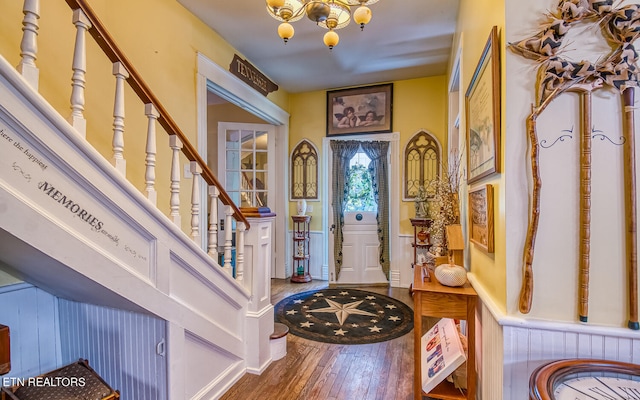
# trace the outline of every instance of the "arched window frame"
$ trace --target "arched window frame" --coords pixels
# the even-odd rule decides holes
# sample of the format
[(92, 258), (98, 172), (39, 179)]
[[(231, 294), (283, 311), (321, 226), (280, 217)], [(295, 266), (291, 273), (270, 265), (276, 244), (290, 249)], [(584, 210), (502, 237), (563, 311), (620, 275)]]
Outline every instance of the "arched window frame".
[[(291, 184), (290, 191), (290, 200), (297, 200), (303, 199), (307, 200), (317, 200), (319, 197), (318, 191), (319, 187), (318, 182), (318, 149), (312, 142), (306, 139), (302, 139), (293, 149), (290, 158), (290, 180)], [(299, 177), (297, 173), (299, 171), (296, 162), (300, 162), (301, 170)], [(301, 191), (296, 189), (301, 187)]]
[[(412, 201), (416, 197), (414, 193), (409, 193), (411, 189), (415, 185), (422, 186), (429, 183), (432, 180), (441, 175), (442, 158), (442, 146), (436, 137), (432, 134), (425, 130), (420, 130), (413, 135), (407, 143), (404, 149), (403, 166), (403, 201)], [(409, 174), (412, 170), (409, 165), (412, 160), (414, 151), (419, 157), (417, 164), (417, 183), (413, 183), (414, 179)], [(427, 176), (430, 162), (435, 162), (435, 175), (431, 176)], [(424, 140), (426, 144), (420, 144)], [(433, 153), (433, 156), (428, 156)]]

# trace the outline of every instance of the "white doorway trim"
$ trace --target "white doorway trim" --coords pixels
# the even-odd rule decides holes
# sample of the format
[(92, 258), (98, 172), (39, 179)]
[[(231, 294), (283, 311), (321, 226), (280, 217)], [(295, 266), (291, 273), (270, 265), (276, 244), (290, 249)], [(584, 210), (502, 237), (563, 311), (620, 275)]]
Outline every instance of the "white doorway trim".
[[(275, 159), (284, 161), (275, 165), (276, 176), (280, 176), (285, 178), (277, 180), (278, 186), (276, 190), (275, 209), (271, 209), (279, 216), (274, 219), (274, 231), (272, 249), (274, 249), (271, 277), (284, 278), (289, 264), (286, 255), (286, 245), (288, 241), (286, 223), (289, 217), (288, 206), (288, 162), (289, 114), (274, 103), (250, 87), (228, 71), (224, 69), (202, 54), (197, 53), (197, 86), (196, 90), (197, 112), (197, 141), (198, 151), (203, 159), (207, 160), (208, 129), (207, 124), (207, 92), (211, 91), (228, 101), (261, 118), (267, 122), (275, 126), (276, 134)], [(207, 204), (207, 197), (206, 190), (202, 190), (201, 197), (201, 204)], [(206, 226), (204, 214), (201, 221), (201, 226)], [(203, 235), (203, 249), (204, 243), (206, 235)]]
[(329, 251), (334, 251), (329, 246), (330, 223), (329, 206), (330, 200), (328, 179), (332, 163), (329, 156), (331, 140), (389, 141), (390, 143), (389, 166), (390, 179), (389, 186), (390, 195), (389, 210), (389, 218), (390, 240), (389, 244), (390, 260), (390, 273), (389, 282), (391, 287), (401, 287), (401, 274), (412, 274), (411, 268), (402, 268), (400, 253), (399, 230), (399, 197), (392, 194), (400, 192), (400, 175), (401, 169), (399, 164), (399, 133), (395, 133), (328, 137), (323, 138), (322, 150), (322, 208), (323, 212), (322, 223), (322, 228), (325, 233), (323, 240), (323, 271), (327, 271), (329, 283), (336, 284), (336, 278), (332, 272), (334, 267), (329, 265)]

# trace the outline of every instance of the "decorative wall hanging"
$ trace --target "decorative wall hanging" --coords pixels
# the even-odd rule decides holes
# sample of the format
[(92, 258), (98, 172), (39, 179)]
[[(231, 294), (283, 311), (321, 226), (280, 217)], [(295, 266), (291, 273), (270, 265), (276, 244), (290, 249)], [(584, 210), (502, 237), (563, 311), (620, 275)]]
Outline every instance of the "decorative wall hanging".
[(440, 176), (441, 164), (441, 146), (436, 137), (430, 133), (420, 129), (408, 142), (404, 151), (404, 159), (403, 200), (414, 200), (422, 187), (431, 198), (433, 194), (431, 183)]
[(468, 184), (499, 171), (500, 139), (500, 68), (498, 35), (496, 26), (494, 25), (479, 61), (465, 96), (465, 103), (467, 132), (466, 136), (467, 144), (467, 170)]
[(384, 84), (371, 86), (337, 90), (327, 91), (327, 136), (363, 133), (391, 133), (392, 121), (392, 106), (393, 84)]
[(317, 149), (313, 143), (303, 138), (298, 144), (291, 153), (291, 200), (308, 199), (318, 200), (318, 153)]
[(490, 185), (485, 185), (475, 189), (469, 190), (469, 229), (470, 233), (469, 240), (476, 245), (489, 253), (494, 253), (494, 231), (493, 208), (493, 187)]
[[(532, 266), (540, 209), (540, 191), (542, 186), (538, 157), (539, 146), (536, 127), (536, 119), (559, 94), (571, 90), (580, 92), (582, 106), (581, 151), (581, 193), (583, 197), (581, 202), (580, 267), (580, 320), (587, 322), (590, 214), (589, 199), (585, 197), (590, 190), (590, 165), (591, 115), (590, 102), (591, 92), (602, 86), (612, 88), (620, 92), (623, 100), (625, 205), (626, 233), (626, 261), (629, 278), (629, 328), (636, 330), (640, 328), (638, 321), (637, 288), (637, 271), (635, 181), (634, 126), (633, 115), (634, 87), (638, 86), (639, 72), (636, 64), (638, 56), (633, 44), (640, 34), (640, 5), (634, 3), (614, 9), (613, 0), (561, 0), (556, 10), (549, 13), (541, 31), (534, 36), (509, 45), (510, 50), (540, 63), (537, 75), (536, 100), (531, 113), (527, 119), (527, 130), (531, 144), (531, 166), (533, 182), (531, 213), (524, 249), (523, 281), (520, 295), (519, 308), (522, 313), (528, 313), (531, 308), (533, 289), (533, 271)], [(589, 22), (599, 24), (602, 34), (612, 47), (611, 52), (600, 57), (596, 64), (589, 61), (574, 62), (563, 59), (560, 55), (564, 37), (573, 25), (580, 22)]]

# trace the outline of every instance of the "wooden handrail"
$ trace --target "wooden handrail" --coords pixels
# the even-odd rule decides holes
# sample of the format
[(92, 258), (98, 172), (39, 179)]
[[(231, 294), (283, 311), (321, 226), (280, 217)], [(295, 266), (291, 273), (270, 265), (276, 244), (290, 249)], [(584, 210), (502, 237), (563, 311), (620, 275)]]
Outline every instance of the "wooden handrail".
[(89, 32), (96, 42), (112, 63), (121, 62), (129, 74), (128, 83), (144, 104), (150, 103), (154, 105), (160, 114), (158, 121), (169, 135), (176, 135), (183, 143), (182, 151), (189, 161), (196, 161), (202, 168), (202, 178), (210, 185), (217, 187), (221, 193), (219, 197), (223, 204), (231, 206), (234, 212), (233, 216), (236, 220), (244, 223), (247, 231), (250, 225), (245, 216), (234, 203), (228, 194), (221, 185), (211, 170), (191, 143), (141, 77), (130, 61), (122, 52), (95, 13), (85, 0), (65, 0), (72, 10), (81, 9), (92, 24)]

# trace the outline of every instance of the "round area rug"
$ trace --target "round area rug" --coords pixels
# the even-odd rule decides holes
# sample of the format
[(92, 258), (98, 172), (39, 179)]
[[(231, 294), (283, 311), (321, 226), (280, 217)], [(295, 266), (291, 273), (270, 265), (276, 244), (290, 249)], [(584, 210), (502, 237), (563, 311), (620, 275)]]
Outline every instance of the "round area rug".
[(289, 296), (275, 305), (275, 320), (288, 326), (292, 334), (306, 339), (323, 342), (339, 344), (363, 344), (386, 341), (403, 335), (411, 331), (413, 327), (413, 312), (411, 308), (402, 302), (381, 294), (361, 290), (336, 288), (305, 292)]

